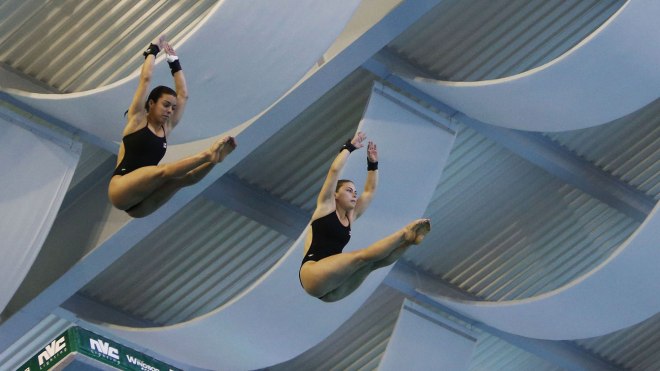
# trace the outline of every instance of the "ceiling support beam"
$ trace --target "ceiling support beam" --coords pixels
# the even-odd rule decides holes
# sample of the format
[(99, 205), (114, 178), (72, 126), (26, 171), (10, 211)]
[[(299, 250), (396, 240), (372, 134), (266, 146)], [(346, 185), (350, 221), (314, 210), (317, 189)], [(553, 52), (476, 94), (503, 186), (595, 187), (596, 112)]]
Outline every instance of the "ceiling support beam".
[(226, 174), (203, 192), (202, 196), (228, 208), (274, 230), (291, 239), (296, 240), (310, 219), (312, 214), (279, 199), (259, 188), (248, 184), (232, 174)]
[(558, 145), (542, 134), (501, 128), (485, 124), (461, 114), (459, 120), (480, 133), (494, 140), (514, 153), (560, 179), (625, 214), (640, 223), (644, 221), (655, 205), (653, 199), (626, 183), (611, 175), (584, 159)]
[(430, 104), (437, 110), (489, 138), (531, 163), (569, 184), (627, 215), (638, 222), (642, 222), (655, 205), (655, 201), (647, 195), (601, 169), (554, 142), (540, 133), (523, 131), (497, 127), (471, 118), (414, 87), (392, 72), (397, 71), (415, 76), (431, 77), (430, 73), (402, 58), (387, 49), (384, 49), (362, 67), (389, 83)]

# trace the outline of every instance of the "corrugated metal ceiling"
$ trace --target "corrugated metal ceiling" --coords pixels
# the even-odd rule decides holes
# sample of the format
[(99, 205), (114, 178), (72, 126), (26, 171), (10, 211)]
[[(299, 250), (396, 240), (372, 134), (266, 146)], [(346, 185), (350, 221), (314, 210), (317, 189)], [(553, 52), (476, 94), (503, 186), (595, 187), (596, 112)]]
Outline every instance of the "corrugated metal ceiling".
[(625, 369), (634, 370), (660, 370), (660, 334), (660, 313), (637, 325), (603, 336), (595, 338), (575, 341), (578, 345), (604, 358), (621, 364)]
[(551, 138), (594, 164), (605, 171), (623, 180), (657, 200), (660, 199), (660, 98), (645, 107), (627, 116), (602, 126), (568, 132), (547, 134)]
[[(373, 83), (372, 74), (358, 70), (321, 98), (310, 108), (294, 119), (292, 123), (269, 139), (264, 145), (257, 149), (232, 170), (238, 177), (265, 190), (271, 194), (311, 213), (315, 206), (316, 198), (329, 167), (341, 144), (353, 135), (365, 108)], [(262, 158), (269, 158), (268, 167), (263, 167)]]
[[(409, 251), (403, 259), (474, 295), (493, 300), (528, 297), (561, 286), (603, 261), (638, 225), (630, 218), (555, 178), (470, 128), (461, 127), (442, 181), (426, 214), (433, 219), (433, 232), (422, 245)], [(291, 244), (291, 239), (200, 196), (85, 288), (83, 294), (137, 318), (158, 323), (176, 323), (214, 309), (244, 289), (275, 262)], [(169, 25), (174, 41), (201, 20), (216, 1), (115, 2), (95, 5), (93, 1), (57, 1), (51, 8), (37, 1), (10, 0), (0, 4), (0, 62), (66, 92), (106, 85), (138, 68), (140, 50), (162, 29)], [(513, 75), (550, 61), (581, 41), (619, 8), (624, 1), (447, 0), (389, 45), (388, 49), (441, 78), (451, 80), (483, 80)], [(233, 169), (231, 175), (309, 213), (336, 147), (354, 131), (364, 108), (374, 77), (365, 71), (356, 71)], [(658, 200), (660, 192), (660, 106), (658, 101), (637, 112), (607, 125), (573, 132), (545, 134), (558, 144)], [(382, 287), (366, 306), (330, 338), (297, 358), (271, 369), (375, 369), (384, 350), (402, 299), (400, 292)], [(574, 343), (614, 363), (636, 370), (659, 369), (657, 316), (637, 326), (606, 336)], [(475, 370), (559, 369), (495, 338), (482, 336), (471, 369)], [(40, 38), (41, 30), (60, 30)], [(263, 158), (269, 158), (269, 166), (263, 167)]]
[(206, 313), (220, 306), (241, 292), (275, 263), (291, 245), (292, 241), (276, 232), (202, 197), (198, 197), (179, 213), (168, 220), (84, 288), (81, 292), (86, 296), (106, 304), (132, 316), (154, 324), (169, 324), (181, 322)]
[(552, 0), (541, 1), (515, 0), (482, 0), (460, 1), (455, 0), (443, 2), (388, 46), (414, 63), (430, 71), (439, 79), (453, 81), (475, 81), (493, 79), (514, 75), (531, 69), (555, 59), (582, 40), (620, 8), (624, 0), (592, 0), (574, 1)]
[(16, 71), (43, 82), (61, 92), (71, 92), (82, 91), (110, 84), (137, 70), (142, 62), (141, 50), (160, 33), (168, 34), (173, 45), (184, 35), (195, 27), (218, 2), (209, 0), (199, 1), (194, 0), (134, 1), (57, 0), (44, 2), (40, 0), (6, 0), (0, 4), (0, 62)]

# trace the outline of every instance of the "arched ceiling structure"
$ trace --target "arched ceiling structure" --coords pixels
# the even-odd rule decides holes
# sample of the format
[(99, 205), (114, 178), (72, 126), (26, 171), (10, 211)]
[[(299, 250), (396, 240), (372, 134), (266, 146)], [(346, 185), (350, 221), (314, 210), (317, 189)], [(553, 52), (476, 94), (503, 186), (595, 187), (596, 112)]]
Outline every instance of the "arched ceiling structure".
[[(348, 0), (329, 3), (273, 1), (257, 5), (251, 2), (226, 0), (218, 3), (210, 13), (175, 47), (185, 70), (196, 71), (187, 75), (187, 84), (192, 96), (185, 118), (194, 124), (185, 131), (171, 135), (174, 142), (187, 142), (217, 136), (227, 132), (258, 114), (273, 103), (304, 76), (335, 40), (358, 5), (359, 0)], [(114, 124), (122, 118), (116, 114), (126, 109), (138, 81), (139, 71), (135, 71), (130, 76), (109, 85), (81, 92), (65, 94), (49, 94), (25, 92), (15, 89), (6, 90), (12, 97), (76, 128), (107, 141), (120, 142), (120, 133)], [(157, 66), (153, 80), (155, 84), (171, 84), (168, 68)], [(162, 55), (157, 64), (165, 64)]]
[(660, 36), (655, 16), (660, 13), (660, 3), (650, 0), (628, 1), (606, 22), (585, 39), (561, 56), (543, 65), (516, 75), (494, 80), (470, 82), (443, 81), (412, 77), (409, 83), (471, 117), (493, 125), (522, 130), (549, 132), (581, 129), (604, 124), (636, 111), (660, 97), (660, 71), (654, 62), (660, 59), (660, 51), (652, 46), (657, 44)]
[[(658, 312), (657, 291), (656, 263), (659, 259), (657, 247), (660, 240), (660, 218), (657, 205), (645, 222), (606, 260), (592, 271), (560, 288), (544, 294), (526, 299), (499, 302), (467, 301), (454, 300), (449, 297), (436, 297), (437, 301), (455, 310), (506, 332), (532, 338), (554, 340), (569, 340), (591, 338), (608, 334), (637, 324), (653, 316)], [(639, 290), (647, 285), (646, 289)]]
[[(41, 346), (49, 333), (85, 318), (98, 318), (132, 327), (156, 327), (177, 324), (212, 312), (240, 295), (280, 260), (302, 231), (312, 210), (315, 195), (338, 145), (355, 130), (375, 80), (392, 87), (454, 122), (457, 134), (444, 174), (424, 215), (433, 219), (433, 230), (422, 245), (403, 256), (365, 305), (320, 344), (269, 369), (377, 368), (404, 296), (480, 332), (472, 367), (500, 370), (531, 364), (537, 369), (577, 368), (647, 370), (659, 364), (658, 315), (636, 325), (594, 338), (563, 342), (526, 339), (496, 329), (435, 302), (432, 296), (459, 296), (466, 300), (523, 300), (567, 286), (608, 259), (644, 221), (660, 195), (658, 144), (660, 108), (657, 100), (602, 125), (570, 132), (522, 132), (489, 125), (397, 78), (399, 71), (414, 71), (414, 75), (443, 81), (481, 81), (512, 77), (552, 62), (592, 35), (617, 12), (635, 3), (617, 0), (595, 1), (422, 0), (397, 2), (362, 1), (357, 10), (381, 16), (359, 18), (371, 21), (336, 45), (269, 107), (248, 107), (262, 113), (239, 128), (239, 148), (203, 182), (180, 193), (150, 219), (132, 220), (112, 209), (105, 200), (107, 177), (115, 163), (108, 142), (83, 132), (3, 93), (1, 108), (35, 119), (51, 119), (45, 127), (83, 141), (85, 147), (70, 189), (35, 264), (2, 315), (0, 326), (0, 363), (20, 365), (19, 355)], [(214, 2), (164, 2), (152, 8), (124, 6), (119, 13), (106, 3), (7, 1), (0, 5), (3, 28), (0, 81), (52, 91), (76, 91), (50, 77), (66, 58), (56, 54), (67, 41), (72, 47), (65, 53), (82, 72), (87, 64), (73, 57), (86, 51), (77, 42), (93, 45), (94, 40), (124, 40), (105, 58), (88, 57), (100, 74), (77, 84), (85, 91), (129, 74), (144, 45), (162, 29), (172, 28), (177, 43), (204, 20)], [(79, 14), (114, 15), (117, 26), (125, 18), (147, 22), (129, 26), (103, 27), (115, 36), (108, 38)], [(63, 30), (74, 29), (90, 29), (75, 42)], [(52, 39), (39, 39), (39, 26), (54, 30)], [(193, 134), (195, 122), (186, 120), (181, 133)], [(170, 354), (151, 352), (153, 356), (173, 361)], [(47, 16), (65, 10), (75, 17)], [(191, 79), (195, 70), (182, 60)], [(41, 60), (39, 50), (47, 50), (49, 58)]]

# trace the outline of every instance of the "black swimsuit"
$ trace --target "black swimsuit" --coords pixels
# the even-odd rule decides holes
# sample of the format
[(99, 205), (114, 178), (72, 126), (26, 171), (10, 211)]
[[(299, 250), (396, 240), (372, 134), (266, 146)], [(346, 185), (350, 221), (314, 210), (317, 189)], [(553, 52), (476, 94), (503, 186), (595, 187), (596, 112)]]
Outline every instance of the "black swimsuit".
[(167, 142), (165, 137), (160, 137), (155, 134), (149, 129), (148, 124), (143, 128), (123, 137), (124, 151), (124, 157), (114, 171), (112, 175), (125, 175), (141, 167), (157, 165), (165, 154), (167, 146)]
[(318, 261), (324, 258), (341, 253), (343, 249), (349, 241), (351, 231), (350, 224), (347, 226), (342, 225), (334, 210), (332, 213), (315, 220), (311, 223), (312, 231), (312, 241), (306, 255), (303, 259), (301, 265), (308, 261)]
[[(312, 241), (306, 255), (302, 260), (301, 267), (308, 261), (318, 261), (324, 258), (341, 253), (350, 239), (351, 230), (350, 225), (346, 226), (342, 225), (335, 211), (311, 222), (312, 232)], [(299, 269), (299, 278), (301, 285), (304, 288)]]

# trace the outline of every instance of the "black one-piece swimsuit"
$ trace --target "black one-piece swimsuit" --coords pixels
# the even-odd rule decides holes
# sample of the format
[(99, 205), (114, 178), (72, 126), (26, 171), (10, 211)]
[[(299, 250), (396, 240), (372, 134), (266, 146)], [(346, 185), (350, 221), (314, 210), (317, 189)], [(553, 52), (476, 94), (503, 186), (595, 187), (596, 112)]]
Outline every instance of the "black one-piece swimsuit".
[(303, 259), (301, 265), (308, 261), (318, 261), (324, 258), (341, 253), (343, 249), (349, 241), (351, 232), (350, 224), (347, 226), (342, 225), (335, 211), (329, 214), (313, 221), (311, 224), (312, 230), (312, 241), (306, 255)]
[(148, 124), (143, 128), (123, 137), (124, 151), (124, 156), (122, 160), (114, 170), (113, 175), (125, 175), (141, 167), (157, 165), (164, 156), (166, 151), (167, 145), (166, 137), (160, 137), (155, 134), (149, 129)]
[[(341, 253), (349, 241), (351, 233), (350, 223), (346, 226), (342, 225), (335, 211), (329, 214), (313, 221), (311, 224), (312, 230), (312, 241), (306, 255), (302, 260), (301, 267), (308, 261), (318, 261), (324, 258)], [(300, 275), (299, 270), (299, 278), (301, 285), (304, 289)]]

